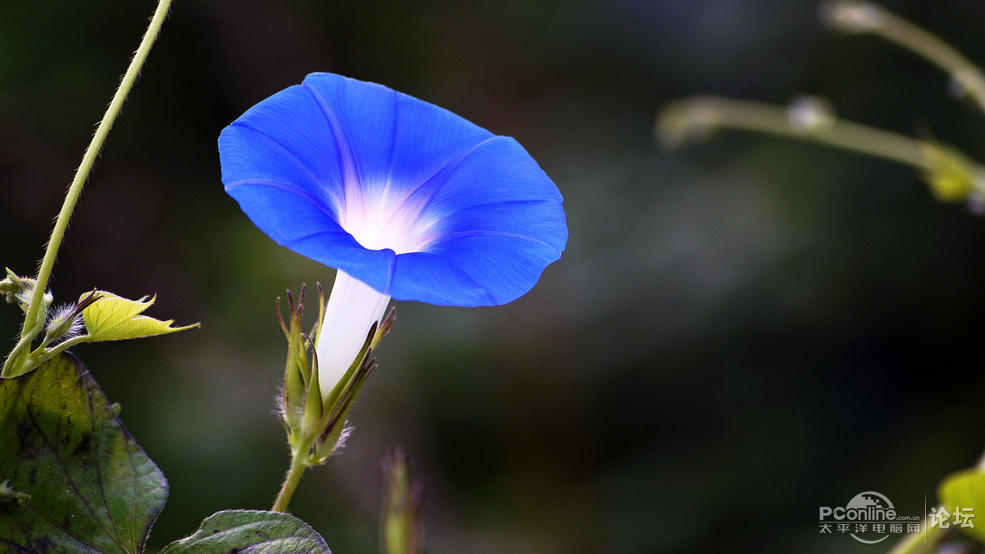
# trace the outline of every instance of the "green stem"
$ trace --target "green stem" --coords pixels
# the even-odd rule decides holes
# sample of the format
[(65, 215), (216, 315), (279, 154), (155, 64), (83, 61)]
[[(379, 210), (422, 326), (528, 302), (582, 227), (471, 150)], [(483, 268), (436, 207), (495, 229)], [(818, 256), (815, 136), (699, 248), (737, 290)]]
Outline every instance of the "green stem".
[(4, 361), (3, 369), (0, 372), (0, 377), (8, 378), (20, 376), (24, 372), (18, 369), (23, 363), (22, 358), (30, 349), (31, 344), (35, 336), (39, 333), (42, 326), (43, 320), (41, 320), (29, 334), (20, 338), (12, 350)]
[(792, 109), (758, 102), (737, 100), (709, 96), (700, 96), (674, 102), (664, 109), (658, 121), (658, 130), (663, 140), (675, 145), (696, 132), (720, 127), (755, 131), (805, 141), (817, 143), (879, 157), (913, 166), (926, 171), (932, 171), (933, 167), (925, 155), (923, 142), (903, 135), (827, 116), (815, 125), (799, 126), (792, 122)]
[(822, 12), (825, 18), (833, 27), (846, 32), (874, 34), (913, 52), (941, 68), (951, 76), (978, 105), (985, 112), (985, 76), (981, 69), (954, 48), (935, 35), (875, 4), (850, 1), (839, 1), (829, 6)]
[(310, 448), (310, 441), (303, 441), (297, 449), (293, 450), (291, 465), (276, 499), (270, 511), (281, 512), (285, 512), (305, 470), (309, 467), (308, 458), (308, 452)]
[(53, 357), (78, 344), (84, 343), (90, 339), (90, 335), (81, 335), (58, 344), (54, 347), (46, 352), (40, 347), (31, 352), (32, 365), (39, 366)]
[(144, 36), (85, 153), (81, 163), (69, 188), (58, 216), (44, 255), (21, 334), (22, 338), (30, 338), (36, 320), (44, 315), (39, 313), (43, 296), (62, 240), (72, 214), (94, 162), (128, 95), (158, 35), (172, 0), (160, 0)]

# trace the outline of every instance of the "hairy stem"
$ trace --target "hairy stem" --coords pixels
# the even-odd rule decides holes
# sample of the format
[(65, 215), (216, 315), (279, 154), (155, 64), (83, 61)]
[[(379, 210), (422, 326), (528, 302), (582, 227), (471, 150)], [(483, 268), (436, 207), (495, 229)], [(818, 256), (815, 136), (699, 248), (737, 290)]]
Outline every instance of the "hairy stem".
[(43, 296), (59, 249), (70, 219), (94, 162), (128, 95), (159, 33), (170, 6), (172, 0), (160, 0), (143, 38), (84, 155), (81, 163), (70, 186), (58, 215), (39, 270), (36, 283), (22, 329), (21, 338), (30, 341), (36, 328), (37, 319), (45, 317), (40, 312)]
[(284, 482), (270, 511), (281, 512), (286, 512), (289, 503), (297, 487), (304, 472), (309, 465), (308, 460), (308, 453), (310, 446), (310, 441), (304, 441), (298, 448), (292, 451), (292, 461)]

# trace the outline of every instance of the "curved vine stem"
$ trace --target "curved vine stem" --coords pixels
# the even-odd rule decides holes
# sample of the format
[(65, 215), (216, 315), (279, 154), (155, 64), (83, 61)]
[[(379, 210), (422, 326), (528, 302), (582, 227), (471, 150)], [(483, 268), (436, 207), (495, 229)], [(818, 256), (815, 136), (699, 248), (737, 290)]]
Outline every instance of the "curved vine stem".
[(82, 161), (66, 194), (65, 199), (59, 212), (38, 273), (36, 283), (22, 328), (20, 340), (4, 366), (3, 375), (7, 376), (10, 369), (8, 365), (27, 344), (27, 348), (39, 329), (39, 319), (43, 320), (45, 314), (40, 313), (44, 295), (56, 257), (72, 214), (100, 150), (138, 76), (147, 56), (158, 36), (171, 4), (172, 0), (160, 0), (140, 44), (133, 57), (83, 157)]

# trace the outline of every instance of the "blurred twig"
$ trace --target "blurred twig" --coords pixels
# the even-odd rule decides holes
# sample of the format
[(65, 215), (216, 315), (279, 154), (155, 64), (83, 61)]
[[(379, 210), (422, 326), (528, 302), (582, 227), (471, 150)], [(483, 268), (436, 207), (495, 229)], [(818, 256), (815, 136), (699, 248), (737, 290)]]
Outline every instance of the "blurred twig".
[(920, 170), (935, 196), (942, 201), (979, 200), (985, 193), (985, 169), (959, 150), (939, 143), (915, 138), (836, 118), (823, 100), (812, 98), (797, 99), (788, 107), (709, 96), (697, 96), (671, 102), (662, 109), (657, 119), (656, 130), (659, 139), (667, 147), (677, 147), (689, 141), (702, 140), (717, 129), (730, 128), (765, 133), (839, 148), (882, 158), (912, 166)]
[(670, 103), (662, 110), (657, 122), (658, 137), (665, 146), (676, 147), (690, 140), (699, 140), (718, 128), (732, 128), (759, 132), (818, 143), (888, 159), (926, 170), (932, 169), (922, 152), (920, 141), (895, 133), (836, 119), (823, 102), (815, 99), (801, 99), (786, 107), (751, 101), (736, 100), (711, 96), (697, 96)]
[(821, 16), (823, 21), (833, 28), (843, 32), (859, 34), (869, 33), (883, 38), (921, 56), (950, 74), (955, 83), (985, 112), (985, 75), (980, 68), (954, 48), (932, 33), (892, 13), (879, 5), (855, 0), (838, 0), (821, 5)]

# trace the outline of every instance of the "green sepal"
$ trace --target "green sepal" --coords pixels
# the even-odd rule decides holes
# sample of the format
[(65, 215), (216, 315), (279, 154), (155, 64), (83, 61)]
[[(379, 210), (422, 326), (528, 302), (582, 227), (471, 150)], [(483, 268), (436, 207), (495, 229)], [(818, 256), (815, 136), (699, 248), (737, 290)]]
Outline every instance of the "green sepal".
[(123, 340), (141, 338), (172, 333), (198, 327), (199, 323), (178, 327), (172, 327), (173, 320), (162, 321), (141, 314), (154, 303), (156, 297), (130, 300), (105, 291), (97, 291), (99, 298), (82, 311), (83, 319), (87, 333), (85, 342), (97, 342)]
[[(285, 323), (281, 310), (280, 297), (276, 299), (275, 307), (278, 320), (288, 342), (288, 351), (283, 388), (281, 398), (281, 419), (287, 433), (292, 453), (305, 450), (305, 443), (310, 444), (310, 439), (304, 439), (312, 433), (306, 426), (309, 422), (321, 419), (320, 406), (320, 398), (316, 392), (313, 397), (308, 391), (318, 391), (316, 355), (312, 338), (317, 336), (317, 324), (311, 335), (305, 335), (302, 329), (302, 320), (307, 286), (302, 284), (297, 302), (290, 290), (287, 291), (289, 323)], [(318, 284), (320, 315), (324, 308), (324, 295), (320, 284)], [(311, 413), (312, 407), (319, 408), (315, 413)], [(318, 406), (313, 406), (312, 401), (316, 402)]]
[(253, 554), (332, 554), (322, 537), (303, 521), (286, 513), (248, 510), (227, 510), (215, 513), (204, 520), (197, 531), (189, 537), (171, 543), (163, 549), (162, 554), (209, 554), (221, 552), (241, 552)]
[[(303, 395), (299, 399), (301, 403), (301, 420), (296, 428), (298, 432), (298, 443), (302, 444), (306, 441), (310, 443), (312, 437), (317, 436), (321, 431), (323, 415), (322, 401), (320, 395), (320, 387), (317, 354), (314, 347), (311, 348), (311, 361), (308, 363), (306, 345), (301, 345), (298, 355), (308, 372), (308, 376)], [(292, 448), (299, 446), (292, 443)], [(310, 344), (309, 340), (304, 344)]]
[(291, 291), (287, 291), (289, 306), (289, 313), (290, 325), (285, 324), (280, 305), (281, 298), (277, 297), (275, 304), (277, 318), (288, 342), (288, 353), (285, 368), (284, 384), (280, 400), (281, 404), (281, 420), (289, 436), (289, 441), (293, 442), (293, 435), (301, 424), (305, 389), (308, 369), (303, 356), (304, 352), (299, 325), (301, 315), (298, 310), (303, 310), (304, 286), (302, 286), (301, 306), (296, 306)]
[(374, 322), (369, 331), (363, 346), (348, 370), (326, 399), (322, 400), (322, 417), (318, 424), (319, 434), (312, 447), (315, 464), (323, 464), (344, 442), (345, 424), (359, 392), (370, 374), (376, 367), (376, 359), (372, 357), (371, 347), (377, 334), (378, 325)]
[(293, 458), (297, 459), (305, 468), (323, 464), (344, 442), (346, 420), (354, 404), (355, 399), (369, 375), (377, 366), (372, 354), (379, 341), (387, 334), (395, 319), (395, 310), (391, 309), (382, 321), (371, 325), (363, 344), (355, 359), (342, 377), (325, 397), (321, 397), (316, 344), (321, 332), (321, 323), (325, 310), (324, 292), (319, 282), (318, 287), (319, 320), (307, 336), (302, 330), (302, 319), (306, 287), (302, 285), (297, 303), (291, 291), (287, 291), (288, 306), (287, 319), (282, 313), (279, 296), (275, 303), (277, 319), (288, 343), (288, 351), (283, 389), (280, 399), (281, 419), (286, 431)]
[[(396, 318), (396, 309), (392, 307), (381, 322), (372, 324), (363, 345), (352, 363), (343, 376), (326, 397), (322, 399), (323, 413), (329, 414), (336, 407), (344, 403), (345, 397), (349, 392), (358, 393), (358, 387), (355, 391), (351, 390), (357, 375), (362, 367), (371, 357), (372, 352), (383, 338), (387, 335)], [(357, 383), (360, 388), (362, 383)]]
[(16, 552), (142, 552), (151, 527), (163, 507), (169, 490), (164, 476), (128, 433), (92, 376), (76, 358), (68, 354), (56, 356), (28, 375), (0, 381), (0, 480), (5, 483), (1, 497), (10, 499), (12, 495), (22, 502), (0, 504), (0, 544)]

